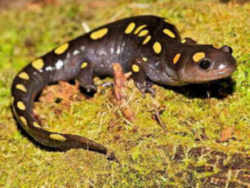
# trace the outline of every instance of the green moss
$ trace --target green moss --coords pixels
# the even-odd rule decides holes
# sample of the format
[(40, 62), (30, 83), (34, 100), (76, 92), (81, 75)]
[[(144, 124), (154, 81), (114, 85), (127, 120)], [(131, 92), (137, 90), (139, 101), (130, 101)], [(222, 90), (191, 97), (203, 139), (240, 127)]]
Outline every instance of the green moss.
[[(191, 169), (189, 165), (202, 166), (207, 162), (202, 156), (195, 160), (188, 155), (189, 150), (194, 147), (207, 147), (232, 155), (236, 153), (249, 151), (250, 119), (250, 56), (249, 45), (250, 39), (249, 14), (250, 4), (239, 5), (235, 3), (221, 4), (214, 0), (201, 1), (193, 0), (172, 1), (168, 0), (140, 1), (97, 1), (93, 2), (89, 0), (79, 3), (66, 0), (54, 5), (49, 5), (36, 9), (25, 7), (21, 9), (11, 9), (0, 12), (0, 109), (0, 186), (7, 187), (91, 187), (154, 187), (159, 186), (198, 187), (202, 185), (201, 179), (214, 173), (209, 172), (201, 173)], [(73, 101), (70, 107), (57, 113), (63, 108), (63, 104), (48, 104), (42, 101), (38, 105), (38, 111), (42, 114), (40, 117), (45, 127), (52, 130), (83, 135), (105, 145), (114, 151), (122, 164), (120, 165), (106, 160), (102, 155), (82, 150), (71, 150), (67, 152), (50, 152), (37, 147), (25, 136), (17, 128), (10, 109), (11, 99), (10, 89), (12, 80), (17, 72), (30, 61), (36, 57), (44, 54), (63, 42), (74, 38), (85, 32), (81, 25), (83, 23), (88, 24), (91, 28), (120, 18), (139, 14), (153, 14), (165, 17), (178, 27), (183, 37), (191, 37), (202, 43), (210, 43), (220, 46), (226, 44), (233, 47), (238, 66), (237, 71), (232, 75), (235, 82), (234, 93), (223, 100), (214, 98), (203, 99), (197, 98), (189, 98), (179, 93), (158, 86), (154, 86), (157, 92), (155, 99), (150, 96), (143, 97), (133, 85), (130, 90), (129, 106), (136, 116), (134, 122), (127, 121), (122, 114), (120, 109), (112, 101), (111, 89), (103, 89), (92, 98), (81, 101)], [(233, 127), (235, 138), (225, 143), (218, 143), (223, 129), (228, 127)], [(153, 112), (160, 108), (165, 109), (160, 117), (166, 128), (164, 129), (152, 118)], [(180, 145), (183, 146), (183, 161), (174, 159)], [(206, 139), (202, 138), (205, 133)]]

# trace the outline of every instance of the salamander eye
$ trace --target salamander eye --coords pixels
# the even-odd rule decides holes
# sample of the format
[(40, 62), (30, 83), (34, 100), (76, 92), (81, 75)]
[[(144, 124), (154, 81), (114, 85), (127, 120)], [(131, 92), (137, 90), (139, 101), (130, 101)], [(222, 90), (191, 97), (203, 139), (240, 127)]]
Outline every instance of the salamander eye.
[(209, 60), (205, 59), (204, 59), (200, 61), (199, 65), (202, 69), (206, 70), (211, 66), (211, 62)]

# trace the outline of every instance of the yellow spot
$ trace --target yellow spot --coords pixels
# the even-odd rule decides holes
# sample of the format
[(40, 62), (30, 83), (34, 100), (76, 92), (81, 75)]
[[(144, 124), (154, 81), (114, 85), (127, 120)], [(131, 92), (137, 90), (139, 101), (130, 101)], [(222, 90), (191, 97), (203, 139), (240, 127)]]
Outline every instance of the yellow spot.
[(54, 140), (61, 141), (63, 142), (67, 140), (66, 139), (64, 136), (57, 134), (50, 134), (49, 137)]
[(194, 62), (198, 62), (205, 57), (205, 53), (203, 52), (196, 52), (193, 56), (193, 60)]
[(34, 68), (38, 70), (42, 69), (44, 65), (44, 63), (42, 59), (38, 59), (32, 62), (33, 69)]
[(142, 58), (144, 62), (147, 62), (148, 60), (148, 58), (146, 57), (144, 57)]
[(81, 69), (83, 69), (87, 67), (88, 63), (87, 62), (83, 62), (81, 66)]
[(101, 38), (105, 36), (108, 32), (108, 28), (104, 28), (100, 29), (91, 33), (90, 36), (91, 39), (96, 40)]
[(181, 56), (181, 53), (177, 53), (173, 59), (173, 64), (176, 64), (179, 60)]
[(163, 33), (172, 38), (175, 38), (176, 37), (174, 33), (175, 32), (173, 32), (169, 29), (165, 28), (164, 30), (163, 28)]
[(18, 84), (17, 83), (16, 88), (26, 93), (27, 91), (26, 87), (22, 84)]
[(35, 123), (34, 121), (33, 126), (37, 128), (41, 128), (41, 127), (36, 121)]
[(25, 117), (21, 116), (19, 118), (24, 126), (27, 126), (27, 121)]
[(133, 72), (139, 72), (140, 71), (140, 67), (137, 65), (133, 64), (132, 67)]
[(137, 32), (138, 34), (140, 30), (141, 31), (144, 27), (145, 29), (146, 25), (142, 25), (138, 27), (137, 27), (134, 33), (136, 36)]
[(19, 78), (26, 80), (29, 80), (29, 76), (26, 72), (22, 72), (19, 74)]
[(142, 30), (139, 34), (138, 36), (141, 37), (146, 36), (149, 32), (149, 31), (145, 29), (146, 30)]
[(186, 39), (184, 38), (185, 39), (181, 39), (181, 43), (186, 43)]
[(26, 108), (25, 104), (21, 101), (18, 101), (17, 104), (18, 109), (23, 110), (27, 109)]
[(131, 33), (134, 29), (136, 25), (134, 22), (131, 22), (127, 27), (125, 30), (125, 34), (127, 34)]
[(69, 43), (66, 43), (60, 46), (61, 47), (56, 48), (54, 52), (55, 52), (55, 54), (59, 55), (64, 53), (68, 48), (69, 47)]
[(149, 34), (145, 39), (142, 44), (144, 45), (148, 43), (151, 39), (151, 36)]
[(157, 41), (153, 44), (153, 49), (156, 54), (157, 54), (161, 53), (162, 49), (161, 43)]

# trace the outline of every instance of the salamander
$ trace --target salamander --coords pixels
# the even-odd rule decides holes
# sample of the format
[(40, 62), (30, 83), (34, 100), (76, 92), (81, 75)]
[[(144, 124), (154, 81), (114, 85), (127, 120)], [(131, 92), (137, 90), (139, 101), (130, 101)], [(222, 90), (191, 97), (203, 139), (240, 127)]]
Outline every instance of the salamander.
[(148, 92), (153, 94), (152, 84), (166, 85), (171, 86), (182, 86), (188, 84), (199, 84), (228, 77), (236, 70), (236, 62), (232, 54), (232, 48), (228, 46), (223, 46), (220, 48), (216, 48), (211, 45), (199, 44), (191, 38), (186, 38), (186, 41), (181, 40), (179, 33), (175, 26), (170, 23), (166, 22), (164, 18), (151, 15), (138, 16), (122, 19), (99, 27), (70, 41), (65, 43), (44, 55), (36, 59), (23, 68), (15, 77), (12, 86), (13, 106), (13, 113), (18, 122), (25, 131), (35, 140), (42, 145), (59, 150), (65, 151), (72, 148), (79, 148), (86, 149), (107, 155), (112, 159), (114, 154), (110, 155), (107, 148), (103, 145), (81, 136), (47, 131), (42, 127), (32, 111), (34, 100), (44, 87), (51, 83), (55, 83), (62, 80), (67, 81), (74, 79), (78, 80), (80, 86), (88, 92), (98, 90), (93, 81), (94, 76), (104, 77), (113, 75), (112, 63), (119, 63), (125, 73), (130, 72), (137, 88), (143, 93)]

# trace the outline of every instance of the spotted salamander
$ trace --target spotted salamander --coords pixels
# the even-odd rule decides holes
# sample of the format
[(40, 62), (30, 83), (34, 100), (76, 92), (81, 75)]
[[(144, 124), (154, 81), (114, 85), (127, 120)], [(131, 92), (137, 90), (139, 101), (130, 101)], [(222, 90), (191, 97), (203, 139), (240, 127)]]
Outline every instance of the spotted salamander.
[(38, 58), (30, 63), (19, 72), (14, 79), (12, 87), (13, 105), (13, 113), (18, 122), (25, 131), (33, 138), (42, 145), (64, 151), (73, 148), (81, 148), (86, 149), (104, 154), (109, 154), (107, 148), (102, 145), (81, 136), (47, 131), (41, 126), (32, 111), (34, 100), (42, 89), (49, 84), (62, 80), (68, 81), (74, 79), (78, 80), (82, 88), (89, 92), (97, 89), (93, 81), (94, 76), (104, 77), (113, 75), (112, 63), (119, 63), (124, 72), (132, 72), (132, 77), (137, 88), (142, 92), (154, 92), (151, 88), (153, 82), (160, 85), (180, 86), (192, 83), (202, 83), (227, 77), (231, 75), (236, 68), (236, 62), (232, 55), (232, 49), (228, 46), (224, 46), (220, 48), (216, 48), (211, 45), (200, 45), (190, 38), (186, 38), (186, 42), (182, 41), (178, 31), (175, 26), (167, 22), (163, 18), (150, 15), (145, 16), (139, 16), (123, 19), (100, 27), (75, 39), (65, 43), (43, 56)]

